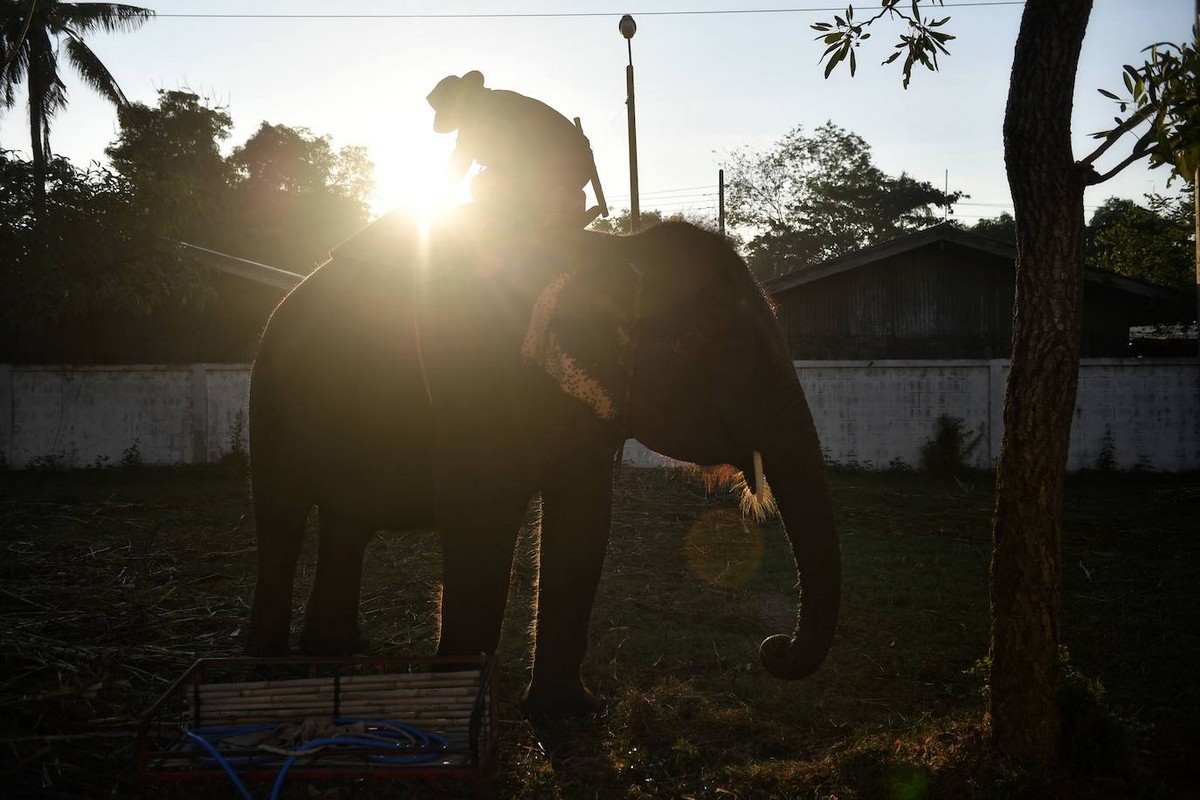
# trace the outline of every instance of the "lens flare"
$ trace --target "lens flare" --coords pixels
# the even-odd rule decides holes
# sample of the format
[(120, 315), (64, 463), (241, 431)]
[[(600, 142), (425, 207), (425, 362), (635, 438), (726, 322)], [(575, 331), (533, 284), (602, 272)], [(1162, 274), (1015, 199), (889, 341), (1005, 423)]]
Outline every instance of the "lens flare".
[(699, 517), (688, 532), (684, 548), (685, 557), (692, 571), (705, 582), (724, 588), (734, 588), (742, 585), (752, 578), (762, 565), (764, 553), (764, 540), (760, 526), (752, 520), (744, 518), (737, 510), (719, 507), (706, 512)]

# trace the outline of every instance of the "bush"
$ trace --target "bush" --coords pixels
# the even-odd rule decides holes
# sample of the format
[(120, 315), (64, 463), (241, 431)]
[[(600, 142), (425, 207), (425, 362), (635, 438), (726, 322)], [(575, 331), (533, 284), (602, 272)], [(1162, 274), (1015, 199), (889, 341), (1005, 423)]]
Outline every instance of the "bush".
[(969, 470), (968, 459), (978, 446), (982, 438), (982, 432), (970, 438), (966, 432), (963, 421), (959, 418), (943, 414), (937, 418), (937, 426), (934, 436), (921, 447), (921, 468), (923, 472), (936, 477), (947, 478), (957, 477)]

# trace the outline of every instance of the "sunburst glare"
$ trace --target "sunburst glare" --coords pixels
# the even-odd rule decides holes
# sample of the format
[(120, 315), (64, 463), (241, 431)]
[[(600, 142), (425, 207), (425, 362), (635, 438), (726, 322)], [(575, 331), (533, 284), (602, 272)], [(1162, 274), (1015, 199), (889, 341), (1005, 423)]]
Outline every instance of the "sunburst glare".
[(469, 201), (470, 197), (466, 180), (453, 184), (448, 179), (447, 166), (454, 142), (452, 137), (441, 136), (425, 130), (412, 130), (386, 150), (377, 154), (374, 174), (376, 187), (372, 212), (378, 216), (393, 210), (402, 210), (426, 219), (436, 216), (450, 206)]

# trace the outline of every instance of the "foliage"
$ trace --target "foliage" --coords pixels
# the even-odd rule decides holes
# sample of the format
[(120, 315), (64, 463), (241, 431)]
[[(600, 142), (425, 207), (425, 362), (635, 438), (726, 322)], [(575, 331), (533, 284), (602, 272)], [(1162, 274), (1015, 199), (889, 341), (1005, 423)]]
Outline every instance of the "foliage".
[(946, 207), (963, 196), (961, 192), (945, 193), (904, 173), (897, 177), (888, 176), (872, 163), (871, 149), (861, 137), (828, 122), (808, 135), (799, 125), (764, 152), (734, 151), (724, 165), (727, 176), (727, 213), (730, 224), (749, 227), (756, 233), (747, 245), (749, 265), (763, 280), (940, 222), (930, 206)]
[(137, 467), (143, 465), (143, 460), (139, 444), (139, 439), (135, 437), (129, 447), (123, 450), (120, 461), (121, 466), (127, 468)]
[[(918, 0), (913, 0), (908, 9), (901, 5), (901, 0), (882, 0), (881, 9), (876, 15), (862, 22), (854, 22), (852, 5), (846, 8), (845, 17), (835, 15), (834, 22), (812, 23), (811, 28), (820, 34), (815, 38), (828, 45), (820, 60), (827, 60), (824, 75), (827, 79), (839, 62), (847, 60), (851, 75), (855, 74), (857, 65), (856, 50), (871, 34), (865, 29), (884, 16), (905, 22), (907, 33), (900, 35), (894, 52), (881, 63), (886, 65), (897, 60), (902, 53), (906, 56), (902, 66), (904, 88), (908, 89), (914, 64), (920, 64), (931, 71), (938, 71), (938, 53), (949, 55), (946, 43), (956, 37), (938, 29), (950, 20), (949, 16), (939, 19), (922, 16)], [(940, 6), (944, 0), (931, 0)]]
[(1016, 235), (1015, 220), (1012, 215), (1007, 212), (1003, 212), (993, 219), (981, 219), (967, 229), (971, 232), (1015, 246)]
[(330, 247), (358, 230), (368, 219), (368, 199), (373, 188), (372, 167), (364, 148), (352, 146), (334, 150), (329, 136), (317, 136), (307, 129), (262, 123), (254, 135), (228, 157), (234, 172), (231, 210), (238, 224), (226, 226), (226, 234), (217, 247), (237, 256), (305, 273), (327, 258)]
[(1093, 214), (1086, 233), (1087, 265), (1158, 285), (1183, 290), (1191, 289), (1194, 285), (1193, 201), (1191, 192), (1185, 191), (1173, 198), (1152, 194), (1146, 196), (1147, 207), (1126, 199), (1110, 198)]
[(1200, 162), (1200, 95), (1197, 91), (1197, 82), (1200, 78), (1200, 57), (1195, 43), (1200, 29), (1193, 28), (1193, 42), (1181, 44), (1159, 42), (1145, 49), (1151, 57), (1139, 67), (1124, 65), (1122, 77), (1127, 94), (1123, 97), (1104, 89), (1097, 90), (1117, 103), (1122, 115), (1133, 109), (1126, 119), (1115, 118), (1118, 127), (1093, 134), (1094, 138), (1105, 139), (1105, 144), (1085, 162), (1091, 163), (1110, 146), (1126, 134), (1135, 131), (1145, 123), (1149, 124), (1135, 144), (1131, 155), (1101, 180), (1141, 157), (1147, 157), (1152, 168), (1169, 165), (1172, 169), (1171, 181), (1177, 174), (1187, 182), (1194, 181)]
[(64, 159), (53, 159), (48, 165), (43, 212), (35, 216), (33, 199), (39, 187), (33, 164), (0, 152), (0, 182), (6, 190), (0, 194), (0, 251), (6, 254), (0, 266), (0, 294), (7, 300), (0, 307), (0, 328), (35, 332), (66, 320), (84, 318), (103, 310), (144, 315), (169, 305), (200, 307), (211, 296), (204, 273), (184, 259), (178, 246), (164, 237), (164, 230), (154, 210), (136, 202), (127, 183), (115, 173), (97, 166), (81, 171)]
[(104, 2), (60, 2), (56, 0), (40, 0), (34, 3), (7, 2), (0, 6), (0, 107), (12, 108), (16, 101), (16, 86), (26, 84), (35, 185), (34, 198), (39, 204), (44, 198), (42, 187), (50, 154), (49, 137), (51, 118), (67, 105), (66, 86), (60, 74), (58, 59), (62, 53), (88, 86), (117, 106), (124, 104), (125, 99), (115, 79), (83, 39), (86, 35), (102, 32), (108, 33), (136, 30), (155, 14), (151, 10), (128, 5)]
[(944, 414), (937, 417), (935, 435), (921, 447), (920, 463), (922, 471), (932, 476), (940, 478), (956, 478), (969, 470), (969, 458), (981, 443), (982, 435), (968, 436), (962, 419)]
[[(629, 234), (632, 229), (630, 209), (623, 209), (616, 213), (610, 212), (610, 216), (597, 218), (589, 227), (590, 230), (606, 233), (625, 235)], [(662, 223), (665, 218), (661, 211), (654, 210), (639, 211), (639, 221), (640, 229), (644, 230)]]
[(186, 241), (211, 240), (213, 229), (232, 221), (222, 218), (227, 213), (233, 170), (220, 153), (219, 144), (229, 137), (232, 120), (225, 108), (212, 106), (196, 94), (186, 91), (159, 90), (157, 106), (134, 103), (123, 106), (119, 112), (120, 131), (117, 139), (105, 150), (114, 169), (127, 180), (139, 203), (154, 210), (162, 219), (165, 229)]

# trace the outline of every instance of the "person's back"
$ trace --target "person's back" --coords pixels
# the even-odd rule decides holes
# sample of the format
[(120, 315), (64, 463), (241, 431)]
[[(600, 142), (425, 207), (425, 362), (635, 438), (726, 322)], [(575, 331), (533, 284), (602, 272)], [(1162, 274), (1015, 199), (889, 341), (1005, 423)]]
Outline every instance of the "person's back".
[(583, 188), (592, 178), (594, 168), (590, 146), (585, 136), (564, 116), (541, 101), (510, 91), (484, 88), (482, 74), (474, 70), (462, 76), (448, 76), (439, 83), (426, 99), (435, 110), (434, 129), (439, 132), (460, 132), (450, 166), (450, 180), (459, 181), (474, 161), (484, 168), (472, 182), (472, 193), (476, 201), (494, 206), (529, 208), (541, 216), (581, 217), (584, 210)]

